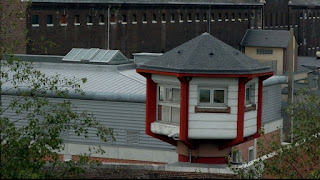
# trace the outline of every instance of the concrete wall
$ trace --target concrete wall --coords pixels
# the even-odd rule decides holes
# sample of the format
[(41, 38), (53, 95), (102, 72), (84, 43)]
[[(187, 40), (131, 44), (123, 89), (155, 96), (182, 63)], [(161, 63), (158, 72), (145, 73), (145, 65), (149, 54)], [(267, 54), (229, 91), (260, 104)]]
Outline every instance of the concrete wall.
[[(277, 61), (277, 75), (281, 75), (283, 74), (284, 50), (283, 48), (277, 48), (253, 47), (245, 47), (245, 54), (254, 59), (266, 61), (270, 61), (275, 60)], [(273, 50), (273, 54), (257, 54), (257, 49), (271, 49)]]

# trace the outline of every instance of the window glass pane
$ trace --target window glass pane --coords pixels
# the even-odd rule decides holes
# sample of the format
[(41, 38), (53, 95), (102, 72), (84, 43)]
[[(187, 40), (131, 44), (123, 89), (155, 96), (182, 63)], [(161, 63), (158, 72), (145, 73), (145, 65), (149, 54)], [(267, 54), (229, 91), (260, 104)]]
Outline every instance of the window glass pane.
[(99, 18), (99, 23), (104, 23), (104, 15), (100, 15)]
[(250, 88), (246, 88), (246, 101), (249, 101), (250, 99)]
[(47, 18), (47, 24), (53, 24), (52, 17), (52, 15), (48, 15)]
[(180, 121), (180, 108), (174, 107), (172, 107), (172, 116), (171, 116), (172, 118), (171, 122), (174, 123), (179, 123)]
[(180, 89), (173, 88), (173, 93), (172, 91), (173, 95), (173, 103), (178, 103), (179, 105), (180, 101)]
[(75, 19), (74, 23), (80, 23), (80, 19), (79, 15), (75, 15)]
[(159, 101), (163, 101), (164, 99), (164, 87), (163, 86), (159, 86)]
[(214, 90), (214, 103), (224, 103), (224, 90)]
[(168, 101), (172, 101), (172, 88), (166, 88), (166, 99), (164, 100)]
[(200, 92), (200, 102), (203, 103), (210, 103), (210, 90), (201, 89)]
[(161, 109), (161, 120), (164, 121), (169, 122), (170, 120), (170, 106), (165, 106), (163, 105)]
[(158, 105), (158, 119), (159, 121), (162, 120), (162, 105)]
[(38, 24), (38, 15), (33, 15), (32, 18), (32, 24)]

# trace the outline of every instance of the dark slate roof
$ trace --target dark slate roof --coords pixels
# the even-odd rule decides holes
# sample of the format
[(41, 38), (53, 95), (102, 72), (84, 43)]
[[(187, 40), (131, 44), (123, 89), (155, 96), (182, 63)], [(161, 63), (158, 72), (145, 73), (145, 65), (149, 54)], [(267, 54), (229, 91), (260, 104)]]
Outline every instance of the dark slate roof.
[(218, 4), (216, 5), (264, 5), (258, 0), (32, 0), (33, 3), (45, 2), (46, 3), (96, 3), (117, 4), (168, 4), (193, 4), (200, 5), (202, 4), (207, 5), (211, 4), (212, 5)]
[(320, 0), (291, 0), (290, 2), (289, 0), (289, 5), (296, 6), (320, 6)]
[(270, 67), (264, 65), (256, 60), (249, 57), (225, 43), (207, 33), (203, 33), (203, 34), (179, 46), (148, 62), (137, 67), (139, 69), (145, 69), (162, 71), (180, 73), (209, 74), (250, 74), (266, 72), (271, 72)]
[(280, 30), (258, 30), (249, 29), (246, 33), (240, 44), (241, 46), (260, 47), (274, 47), (287, 48), (290, 40), (290, 31)]

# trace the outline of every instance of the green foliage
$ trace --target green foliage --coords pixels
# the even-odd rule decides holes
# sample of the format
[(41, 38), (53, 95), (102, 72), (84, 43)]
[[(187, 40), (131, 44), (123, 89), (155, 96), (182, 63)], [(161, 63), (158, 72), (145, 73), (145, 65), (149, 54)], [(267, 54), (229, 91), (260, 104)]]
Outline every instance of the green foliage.
[[(49, 77), (34, 68), (31, 63), (21, 61), (13, 56), (6, 56), (5, 60), (1, 60), (1, 94), (5, 94), (11, 91), (16, 92), (16, 96), (12, 96), (9, 103), (5, 106), (1, 100), (0, 113), (1, 149), (1, 162), (0, 173), (3, 178), (50, 178), (59, 176), (74, 175), (83, 172), (82, 165), (89, 163), (88, 155), (83, 155), (77, 163), (73, 162), (64, 163), (59, 161), (58, 153), (64, 149), (64, 142), (60, 134), (70, 131), (74, 132), (76, 135), (88, 138), (88, 129), (93, 128), (97, 130), (97, 136), (106, 142), (108, 136), (114, 141), (113, 130), (102, 125), (95, 119), (93, 115), (85, 111), (79, 112), (67, 98), (70, 90), (76, 93), (84, 94), (80, 87), (80, 83), (85, 83), (87, 79), (66, 79), (57, 75)], [(43, 171), (43, 166), (49, 161), (53, 169), (62, 165), (68, 167), (63, 171), (59, 171), (60, 173), (52, 173), (52, 171)], [(47, 95), (61, 97), (59, 101), (51, 102)], [(90, 149), (90, 153), (103, 153), (102, 148)], [(16, 124), (24, 124), (18, 128)]]
[[(261, 152), (265, 156), (257, 160), (253, 165), (248, 168), (235, 168), (235, 171), (243, 178), (261, 177), (266, 178), (299, 178), (303, 179), (307, 178), (316, 179), (320, 179), (320, 99), (319, 94), (313, 93), (309, 90), (301, 90), (299, 94), (296, 98), (296, 102), (292, 106), (288, 108), (288, 111), (292, 117), (293, 121), (293, 127), (292, 131), (293, 137), (291, 143), (287, 143), (279, 144), (279, 138), (274, 137), (274, 138), (266, 143), (258, 142), (258, 147), (260, 148)], [(263, 145), (268, 143), (268, 146)]]

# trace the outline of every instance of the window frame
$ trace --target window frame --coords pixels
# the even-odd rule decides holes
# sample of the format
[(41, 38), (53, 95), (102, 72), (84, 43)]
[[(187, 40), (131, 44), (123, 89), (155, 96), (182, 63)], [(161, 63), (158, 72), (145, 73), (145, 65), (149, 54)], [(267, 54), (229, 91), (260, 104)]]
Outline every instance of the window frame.
[(67, 16), (63, 14), (61, 15), (60, 16), (60, 26), (67, 26)]
[[(53, 21), (53, 16), (51, 15), (47, 15), (47, 23), (47, 27), (51, 27), (54, 26)], [(50, 21), (51, 19), (51, 23), (48, 23)]]
[(32, 27), (39, 27), (39, 15), (32, 15), (31, 20)]
[(256, 49), (256, 54), (261, 55), (273, 55), (273, 49), (259, 48)]
[[(172, 124), (179, 125), (180, 123), (180, 112), (181, 94), (181, 87), (177, 85), (159, 84), (157, 84), (157, 103), (156, 108), (157, 106), (156, 113), (156, 121), (162, 123)], [(159, 121), (159, 106), (166, 106), (170, 107), (169, 112), (169, 120), (165, 120), (161, 119)], [(172, 122), (172, 108), (179, 108), (179, 118), (178, 122)], [(173, 99), (174, 99), (173, 94), (173, 89), (177, 89), (180, 91), (179, 98), (179, 102), (174, 102)], [(160, 87), (162, 87), (164, 88), (163, 101), (160, 101)], [(171, 89), (171, 100), (168, 101), (167, 98), (167, 89)]]
[[(227, 99), (228, 88), (226, 87), (211, 87), (205, 86), (202, 86), (198, 87), (198, 97), (197, 102), (198, 100), (198, 105), (201, 107), (226, 107), (228, 106)], [(216, 91), (217, 90), (223, 90), (224, 92), (224, 102), (222, 103), (215, 103), (214, 100), (214, 91)], [(210, 90), (210, 103), (200, 102), (200, 91), (203, 90)]]

